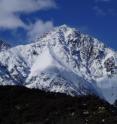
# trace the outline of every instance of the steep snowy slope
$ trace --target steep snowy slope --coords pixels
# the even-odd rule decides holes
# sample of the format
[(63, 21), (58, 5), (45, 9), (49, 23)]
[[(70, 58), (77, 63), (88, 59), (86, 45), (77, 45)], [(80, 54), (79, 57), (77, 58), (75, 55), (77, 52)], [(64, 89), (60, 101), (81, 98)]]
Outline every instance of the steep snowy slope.
[(56, 28), (52, 31), (45, 34), (40, 38), (35, 40), (37, 41), (31, 44), (18, 46), (2, 52), (0, 54), (0, 85), (22, 85), (26, 86), (30, 88), (37, 88), (55, 92), (61, 92), (66, 93), (72, 95), (78, 95), (95, 94), (107, 100), (108, 102), (113, 103), (117, 98), (117, 91), (116, 93), (117, 87), (117, 52), (114, 51), (108, 48), (101, 42), (94, 38), (87, 35), (83, 34), (75, 29), (64, 25)]

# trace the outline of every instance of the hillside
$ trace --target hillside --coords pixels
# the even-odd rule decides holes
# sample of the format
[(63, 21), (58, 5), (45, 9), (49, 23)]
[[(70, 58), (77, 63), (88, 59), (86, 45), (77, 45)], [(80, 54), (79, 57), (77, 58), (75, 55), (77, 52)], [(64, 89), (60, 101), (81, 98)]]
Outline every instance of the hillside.
[(93, 96), (73, 97), (58, 93), (51, 93), (33, 89), (33, 90), (28, 89), (24, 87), (12, 86), (0, 86), (0, 124), (117, 124), (117, 112), (116, 108), (115, 108), (104, 101), (99, 99), (98, 97)]

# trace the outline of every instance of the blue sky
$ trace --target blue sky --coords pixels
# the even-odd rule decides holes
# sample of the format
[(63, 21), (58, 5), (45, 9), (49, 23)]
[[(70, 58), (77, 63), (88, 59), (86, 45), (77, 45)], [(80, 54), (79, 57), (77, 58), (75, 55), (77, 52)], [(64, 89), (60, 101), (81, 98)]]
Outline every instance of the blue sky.
[(14, 45), (19, 44), (25, 44), (31, 40), (37, 36), (35, 35), (40, 35), (44, 32), (50, 30), (55, 27), (61, 25), (66, 24), (72, 27), (76, 27), (77, 28), (82, 32), (87, 33), (95, 37), (104, 42), (110, 47), (116, 50), (117, 50), (117, 0), (24, 0), (0, 0), (0, 39), (2, 39), (9, 42)]

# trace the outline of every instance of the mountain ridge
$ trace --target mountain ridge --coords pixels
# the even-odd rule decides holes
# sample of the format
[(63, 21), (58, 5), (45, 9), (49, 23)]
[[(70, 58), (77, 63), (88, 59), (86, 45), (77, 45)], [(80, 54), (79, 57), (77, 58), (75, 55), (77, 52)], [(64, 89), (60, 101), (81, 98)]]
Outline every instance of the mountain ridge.
[(2, 40), (0, 40), (0, 52), (5, 50), (9, 50), (7, 49), (11, 48), (11, 45), (8, 43)]

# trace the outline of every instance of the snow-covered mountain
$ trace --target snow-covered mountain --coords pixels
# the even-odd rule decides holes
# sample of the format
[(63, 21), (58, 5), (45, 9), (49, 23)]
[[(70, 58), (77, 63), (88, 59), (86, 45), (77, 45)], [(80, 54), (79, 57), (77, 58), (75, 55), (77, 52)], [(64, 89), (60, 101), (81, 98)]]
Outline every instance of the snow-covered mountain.
[(8, 49), (11, 48), (11, 45), (2, 40), (0, 40), (0, 52)]
[(56, 92), (60, 92), (72, 95), (80, 95), (95, 94), (106, 100), (111, 103), (114, 103), (117, 98), (117, 91), (116, 93), (117, 87), (117, 52), (110, 49), (106, 47), (103, 43), (92, 37), (88, 35), (84, 34), (73, 28), (63, 25), (52, 30), (52, 31), (45, 34), (42, 37), (35, 40), (36, 42), (26, 45), (22, 45), (0, 52), (0, 85), (23, 85), (30, 88), (37, 88), (49, 91)]

